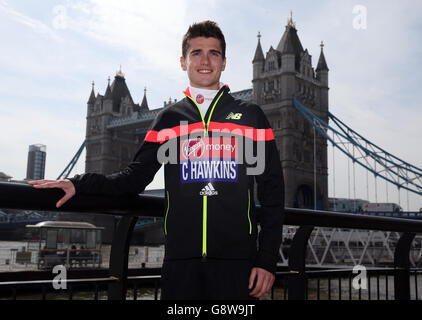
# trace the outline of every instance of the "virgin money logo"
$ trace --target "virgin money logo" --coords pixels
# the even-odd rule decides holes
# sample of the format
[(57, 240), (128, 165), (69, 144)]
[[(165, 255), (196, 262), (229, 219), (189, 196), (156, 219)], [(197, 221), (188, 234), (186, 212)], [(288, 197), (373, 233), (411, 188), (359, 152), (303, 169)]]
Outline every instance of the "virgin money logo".
[[(197, 124), (193, 124), (189, 125), (187, 121), (181, 121), (179, 126), (158, 131), (150, 131), (151, 134), (147, 141), (162, 143), (157, 152), (157, 161), (162, 164), (182, 164), (181, 176), (186, 177), (186, 181), (194, 179), (198, 181), (201, 177), (205, 177), (203, 181), (208, 181), (210, 176), (222, 179), (233, 179), (230, 181), (237, 181), (237, 164), (247, 164), (246, 175), (259, 175), (263, 173), (265, 169), (265, 149), (266, 141), (274, 139), (273, 134), (271, 129), (257, 129), (250, 127), (246, 128), (238, 127), (232, 123), (226, 127), (211, 127), (212, 137), (201, 137), (203, 134), (203, 128), (198, 128)], [(238, 113), (231, 116), (231, 119), (240, 119), (242, 114)], [(180, 138), (186, 136), (190, 137), (184, 140)], [(202, 162), (208, 162), (209, 164), (202, 165)], [(199, 166), (197, 162), (201, 162)], [(218, 123), (212, 125), (216, 126)]]
[(188, 159), (191, 158), (200, 158), (202, 155), (205, 149), (205, 147), (204, 143), (202, 139), (198, 138), (199, 139), (190, 139), (185, 141), (182, 146), (182, 150), (184, 157)]

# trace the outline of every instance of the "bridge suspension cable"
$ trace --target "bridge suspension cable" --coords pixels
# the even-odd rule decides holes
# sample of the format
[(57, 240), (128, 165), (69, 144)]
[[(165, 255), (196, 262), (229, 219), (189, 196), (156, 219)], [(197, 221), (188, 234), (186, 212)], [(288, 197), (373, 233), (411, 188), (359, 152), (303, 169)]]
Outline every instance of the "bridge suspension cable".
[[(334, 208), (336, 211), (336, 199), (335, 186), (336, 188), (335, 181), (335, 146), (334, 142), (333, 143), (332, 141), (332, 146), (333, 150), (332, 152), (333, 174), (333, 192)], [(333, 141), (334, 141), (334, 133), (332, 133), (333, 135)]]
[[(376, 178), (381, 178), (398, 187), (399, 195), (400, 201), (400, 188), (422, 196), (422, 169), (415, 166), (391, 154), (370, 141), (352, 129), (331, 113), (328, 111), (328, 118), (333, 125), (329, 125), (313, 113), (295, 98), (293, 98), (293, 104), (296, 108), (313, 126), (319, 132), (338, 149), (342, 151), (349, 159), (353, 161), (353, 165), (357, 163), (374, 175), (376, 184)], [(331, 138), (328, 132), (332, 132)], [(352, 151), (350, 151), (350, 146), (352, 146)], [(349, 187), (350, 185), (350, 177), (349, 179)]]
[(85, 146), (85, 139), (82, 144), (72, 159), (63, 171), (58, 177), (56, 180), (65, 179), (69, 176), (74, 167), (78, 160)]

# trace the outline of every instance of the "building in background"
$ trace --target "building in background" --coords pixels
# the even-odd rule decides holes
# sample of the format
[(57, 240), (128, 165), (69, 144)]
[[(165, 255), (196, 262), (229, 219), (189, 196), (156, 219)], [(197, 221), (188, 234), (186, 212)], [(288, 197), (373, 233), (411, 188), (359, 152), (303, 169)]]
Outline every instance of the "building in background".
[(295, 22), (290, 16), (280, 41), (275, 49), (271, 46), (265, 56), (260, 41), (262, 35), (258, 34), (258, 42), (253, 60), (252, 93), (252, 101), (261, 106), (267, 117), (273, 130), (282, 163), (285, 187), (285, 206), (290, 207), (327, 210), (329, 206), (328, 199), (328, 176), (327, 141), (323, 136), (314, 130), (311, 123), (293, 106), (293, 96), (321, 119), (328, 124), (329, 94), (329, 71), (323, 50), (323, 43), (321, 42), (318, 62), (315, 69), (312, 63), (312, 57), (308, 49), (304, 49), (298, 35)]
[(44, 179), (45, 174), (46, 152), (46, 146), (41, 144), (35, 144), (29, 146), (26, 180), (33, 180)]

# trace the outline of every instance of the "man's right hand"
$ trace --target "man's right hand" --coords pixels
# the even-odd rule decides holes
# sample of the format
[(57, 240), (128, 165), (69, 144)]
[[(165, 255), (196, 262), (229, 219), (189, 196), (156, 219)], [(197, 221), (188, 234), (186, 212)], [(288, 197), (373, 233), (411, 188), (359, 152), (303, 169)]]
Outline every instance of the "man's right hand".
[(61, 206), (77, 193), (73, 184), (70, 180), (65, 179), (63, 180), (37, 180), (29, 181), (28, 183), (33, 186), (33, 187), (38, 189), (51, 188), (57, 188), (62, 189), (65, 193), (65, 194), (56, 204), (57, 209)]

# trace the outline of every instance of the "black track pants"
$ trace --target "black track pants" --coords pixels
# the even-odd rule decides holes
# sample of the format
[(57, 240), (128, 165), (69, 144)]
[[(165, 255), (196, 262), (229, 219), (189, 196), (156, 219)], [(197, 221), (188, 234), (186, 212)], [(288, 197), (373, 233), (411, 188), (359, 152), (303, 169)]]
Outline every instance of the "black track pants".
[(250, 274), (252, 267), (252, 262), (248, 260), (227, 260), (207, 259), (205, 262), (200, 259), (190, 259), (188, 260), (178, 260), (164, 261), (162, 269), (161, 290), (161, 300), (168, 300), (246, 300), (257, 299), (250, 296), (248, 287)]

